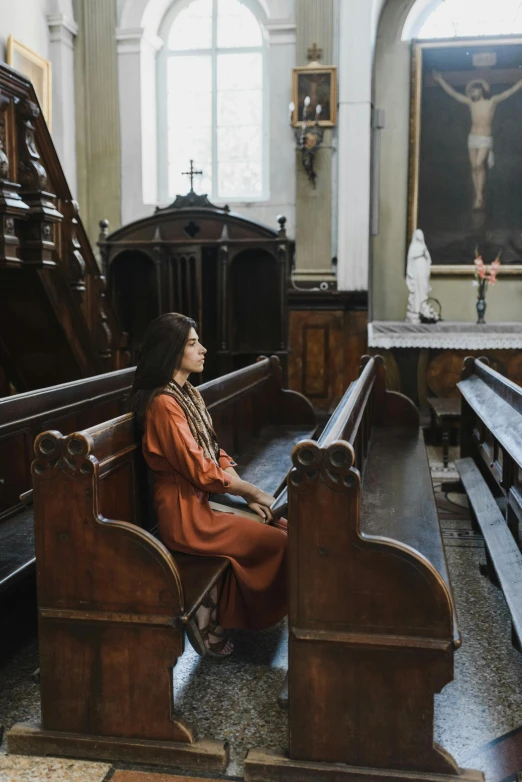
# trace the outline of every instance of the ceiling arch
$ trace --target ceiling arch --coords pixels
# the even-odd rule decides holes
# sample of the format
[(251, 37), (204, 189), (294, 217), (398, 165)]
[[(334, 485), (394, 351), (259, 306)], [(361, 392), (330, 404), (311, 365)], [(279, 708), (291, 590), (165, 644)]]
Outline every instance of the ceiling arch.
[[(120, 8), (118, 27), (121, 29), (137, 31), (141, 29), (153, 36), (157, 34), (161, 22), (166, 12), (174, 0), (124, 0)], [(263, 16), (269, 21), (294, 18), (294, 0), (256, 0), (260, 7)]]

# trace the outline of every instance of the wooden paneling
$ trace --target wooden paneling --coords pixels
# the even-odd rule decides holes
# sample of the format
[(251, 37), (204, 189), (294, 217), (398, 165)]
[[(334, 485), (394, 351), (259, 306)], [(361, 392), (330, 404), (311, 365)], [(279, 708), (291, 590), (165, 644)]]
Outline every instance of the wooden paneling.
[(289, 388), (301, 392), (310, 399), (314, 407), (323, 410), (330, 410), (338, 403), (347, 385), (358, 377), (360, 360), (366, 349), (367, 312), (363, 310), (307, 309), (307, 310), (290, 310), (290, 351), (288, 375)]
[(324, 398), (328, 396), (329, 337), (329, 327), (324, 325), (304, 325), (303, 330), (303, 344), (302, 383), (305, 395), (311, 398)]

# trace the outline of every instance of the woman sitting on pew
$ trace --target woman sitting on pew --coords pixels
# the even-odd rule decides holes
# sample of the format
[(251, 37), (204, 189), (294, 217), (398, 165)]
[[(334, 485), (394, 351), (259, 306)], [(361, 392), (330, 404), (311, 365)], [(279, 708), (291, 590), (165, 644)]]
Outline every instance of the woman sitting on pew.
[[(147, 463), (154, 474), (154, 502), (158, 520), (159, 536), (169, 549), (190, 554), (227, 557), (231, 563), (218, 592), (216, 585), (187, 628), (187, 635), (197, 652), (221, 657), (231, 654), (233, 646), (228, 637), (228, 628), (242, 628), (260, 630), (278, 622), (287, 612), (286, 557), (287, 543), (286, 522), (281, 519), (275, 527), (270, 508), (274, 498), (252, 484), (241, 479), (234, 469), (235, 463), (218, 445), (211, 419), (200, 394), (187, 380), (190, 373), (201, 373), (206, 350), (199, 341), (194, 320), (180, 314), (168, 313), (151, 322), (144, 338), (135, 376), (131, 404), (143, 433), (143, 452)], [(240, 511), (223, 512), (213, 509), (209, 494), (226, 492), (243, 497), (253, 513), (242, 515)]]

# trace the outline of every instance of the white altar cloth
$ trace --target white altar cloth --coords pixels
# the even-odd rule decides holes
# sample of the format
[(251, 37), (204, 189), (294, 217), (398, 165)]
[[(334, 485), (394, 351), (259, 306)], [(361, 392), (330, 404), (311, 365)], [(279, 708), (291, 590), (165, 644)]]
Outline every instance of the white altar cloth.
[(522, 322), (476, 324), (469, 322), (461, 322), (441, 321), (435, 324), (414, 324), (403, 321), (374, 321), (368, 324), (368, 346), (372, 348), (390, 349), (395, 348), (425, 348), (467, 350), (496, 349), (522, 349)]

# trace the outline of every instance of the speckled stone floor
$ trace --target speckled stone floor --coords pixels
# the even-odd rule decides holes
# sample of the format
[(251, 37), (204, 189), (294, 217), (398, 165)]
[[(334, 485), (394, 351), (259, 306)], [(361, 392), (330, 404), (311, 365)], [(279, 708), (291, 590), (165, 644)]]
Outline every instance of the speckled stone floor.
[[(481, 746), (522, 724), (522, 657), (511, 646), (509, 616), (501, 594), (479, 571), (478, 567), (485, 557), (481, 539), (471, 528), (464, 495), (442, 492), (441, 483), (457, 480), (453, 464), (443, 469), (440, 449), (429, 447), (429, 453), (435, 491), (463, 640), (462, 648), (455, 655), (455, 680), (436, 697), (435, 738), (462, 763)], [(282, 747), (286, 746), (287, 716), (276, 705), (286, 668), (286, 628), (284, 623), (263, 633), (240, 632), (235, 636), (236, 652), (230, 659), (219, 661), (202, 659), (188, 646), (176, 669), (175, 698), (179, 712), (196, 727), (199, 735), (229, 740), (231, 748), (231, 760), (225, 776), (242, 778), (243, 758), (251, 746)], [(0, 747), (0, 782), (37, 782), (44, 780), (91, 782), (113, 779), (117, 782), (160, 782), (180, 779), (166, 769), (142, 769), (141, 773), (121, 766), (116, 769), (107, 764), (53, 759), (28, 758), (6, 755), (5, 737)], [(39, 716), (39, 689), (30, 676), (38, 665), (35, 635), (21, 643), (16, 653), (0, 663), (0, 723), (7, 729), (16, 721), (37, 721)], [(457, 455), (452, 448), (450, 459)]]

